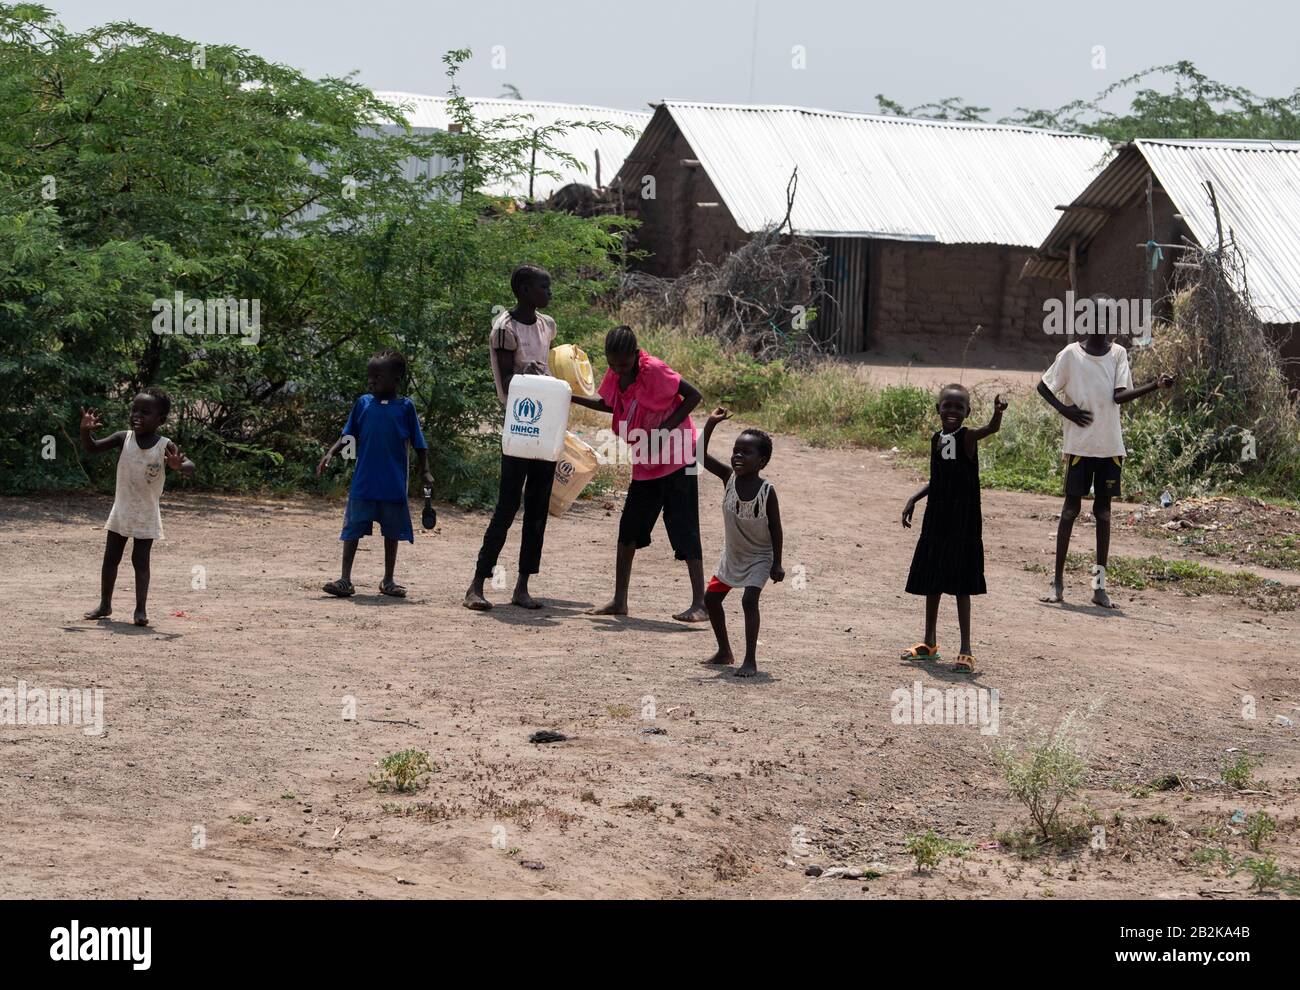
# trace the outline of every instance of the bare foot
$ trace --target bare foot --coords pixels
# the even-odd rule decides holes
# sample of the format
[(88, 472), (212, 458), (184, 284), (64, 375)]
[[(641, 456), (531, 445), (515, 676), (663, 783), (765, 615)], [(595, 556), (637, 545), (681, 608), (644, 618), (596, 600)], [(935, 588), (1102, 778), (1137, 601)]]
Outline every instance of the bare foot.
[(1063, 584), (1054, 582), (1049, 593), (1041, 597), (1038, 601), (1046, 603), (1064, 603)]
[(1107, 592), (1103, 589), (1098, 589), (1094, 591), (1091, 602), (1103, 608), (1116, 609), (1119, 607), (1109, 599)]
[(708, 621), (708, 615), (707, 611), (703, 605), (694, 605), (684, 611), (673, 615), (673, 619), (684, 622), (703, 622)]
[(627, 615), (628, 611), (626, 605), (620, 604), (616, 601), (612, 601), (602, 608), (589, 610), (587, 614), (596, 615)]
[(101, 603), (97, 608), (84, 614), (84, 618), (88, 620), (96, 620), (109, 617), (112, 613), (112, 606)]
[(488, 601), (479, 590), (471, 587), (466, 593), (463, 602), (464, 607), (472, 610), (481, 611), (489, 610), (493, 607), (491, 602)]
[(708, 665), (729, 665), (734, 663), (734, 656), (730, 650), (724, 650), (720, 649), (702, 663)]
[(754, 677), (757, 673), (756, 661), (746, 661), (735, 673), (735, 677)]
[(150, 624), (145, 609), (141, 608), (137, 608), (134, 612), (133, 621), (136, 626), (149, 626)]
[(535, 599), (526, 591), (516, 590), (511, 597), (512, 604), (525, 609), (542, 609), (543, 603)]

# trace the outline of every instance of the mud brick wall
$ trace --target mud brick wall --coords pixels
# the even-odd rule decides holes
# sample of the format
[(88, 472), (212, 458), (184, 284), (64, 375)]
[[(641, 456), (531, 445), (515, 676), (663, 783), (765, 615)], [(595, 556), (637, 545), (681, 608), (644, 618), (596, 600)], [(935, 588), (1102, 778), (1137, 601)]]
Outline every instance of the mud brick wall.
[[(1149, 240), (1150, 229), (1144, 191), (1113, 215), (1077, 258), (1078, 295), (1084, 297), (1101, 292), (1117, 299), (1142, 299), (1147, 297), (1147, 270), (1149, 263), (1147, 252), (1137, 246)], [(1156, 241), (1162, 244), (1181, 244), (1181, 235), (1190, 231), (1175, 215), (1175, 207), (1163, 190), (1158, 188), (1153, 189), (1152, 208)], [(1155, 272), (1153, 310), (1157, 317), (1166, 316), (1170, 310), (1167, 297), (1175, 272), (1172, 264), (1182, 256), (1180, 251), (1166, 250)]]
[(996, 245), (950, 245), (927, 242), (878, 241), (873, 245), (870, 309), (869, 349), (950, 351), (954, 361), (960, 361), (962, 348), (977, 325), (983, 327), (971, 350), (972, 357), (985, 348), (1012, 349), (1050, 356), (1063, 346), (1058, 338), (1043, 333), (1043, 301), (1059, 289), (1044, 280), (1019, 278), (1030, 249)]
[[(636, 232), (634, 246), (650, 252), (648, 257), (636, 262), (636, 268), (661, 277), (675, 277), (688, 269), (701, 255), (716, 262), (741, 246), (747, 239), (736, 224), (713, 184), (702, 167), (682, 166), (681, 160), (694, 158), (694, 152), (679, 132), (647, 168), (646, 174), (655, 176), (655, 199), (643, 199), (640, 185), (627, 190), (628, 213), (639, 218), (643, 226)], [(717, 202), (717, 207), (703, 208), (696, 205), (702, 202)]]

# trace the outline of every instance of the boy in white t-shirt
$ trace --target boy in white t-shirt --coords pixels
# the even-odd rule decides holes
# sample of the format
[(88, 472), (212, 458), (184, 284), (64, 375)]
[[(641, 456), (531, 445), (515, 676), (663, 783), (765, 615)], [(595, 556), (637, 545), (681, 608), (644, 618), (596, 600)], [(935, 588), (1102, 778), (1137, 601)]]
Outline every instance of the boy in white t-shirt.
[(1073, 524), (1080, 512), (1082, 497), (1094, 493), (1093, 512), (1096, 522), (1096, 564), (1093, 568), (1093, 603), (1106, 608), (1116, 608), (1107, 595), (1105, 582), (1110, 536), (1111, 500), (1120, 496), (1121, 465), (1126, 454), (1122, 436), (1119, 406), (1162, 388), (1172, 388), (1174, 377), (1163, 373), (1157, 381), (1134, 388), (1126, 349), (1111, 340), (1107, 328), (1098, 323), (1095, 329), (1062, 349), (1039, 383), (1037, 391), (1064, 419), (1065, 499), (1058, 528), (1053, 586), (1042, 602), (1063, 602), (1063, 576)]

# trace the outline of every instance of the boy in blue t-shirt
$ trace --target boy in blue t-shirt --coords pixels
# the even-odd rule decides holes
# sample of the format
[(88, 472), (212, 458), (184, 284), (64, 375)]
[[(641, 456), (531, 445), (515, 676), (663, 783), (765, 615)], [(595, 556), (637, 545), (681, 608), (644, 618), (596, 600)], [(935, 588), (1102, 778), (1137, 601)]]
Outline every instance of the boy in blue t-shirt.
[(344, 543), (341, 578), (323, 585), (324, 592), (343, 598), (356, 593), (350, 578), (359, 538), (373, 534), (373, 523), (379, 521), (385, 549), (385, 573), (379, 589), (384, 596), (405, 597), (406, 589), (393, 581), (398, 541), (415, 542), (408, 504), (408, 442), (415, 448), (426, 488), (432, 488), (433, 480), (429, 469), (427, 448), (413, 401), (397, 394), (408, 370), (404, 356), (394, 350), (383, 350), (373, 356), (367, 367), (368, 393), (357, 399), (340, 436), (318, 464), (317, 475), (322, 473), (350, 436), (355, 443), (356, 463), (351, 483), (341, 539)]

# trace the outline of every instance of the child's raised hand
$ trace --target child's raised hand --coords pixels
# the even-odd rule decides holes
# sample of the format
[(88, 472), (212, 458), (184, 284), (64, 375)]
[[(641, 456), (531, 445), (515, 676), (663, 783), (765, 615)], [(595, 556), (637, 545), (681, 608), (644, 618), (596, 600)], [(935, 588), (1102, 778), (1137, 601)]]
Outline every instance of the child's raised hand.
[(83, 409), (82, 416), (80, 424), (82, 429), (89, 430), (93, 430), (102, 426), (102, 419), (98, 413), (92, 410), (87, 409)]
[(994, 404), (995, 412), (1000, 413), (1005, 411), (1008, 407), (1008, 403), (1001, 394), (995, 395)]
[(722, 406), (717, 406), (709, 415), (708, 420), (712, 422), (720, 422), (731, 418), (731, 412)]
[(1175, 376), (1168, 374), (1161, 374), (1158, 380), (1159, 387), (1163, 389), (1169, 389), (1173, 387), (1175, 380)]
[(185, 456), (178, 446), (173, 442), (169, 440), (165, 453), (165, 461), (166, 465), (174, 470), (180, 470), (184, 464)]

